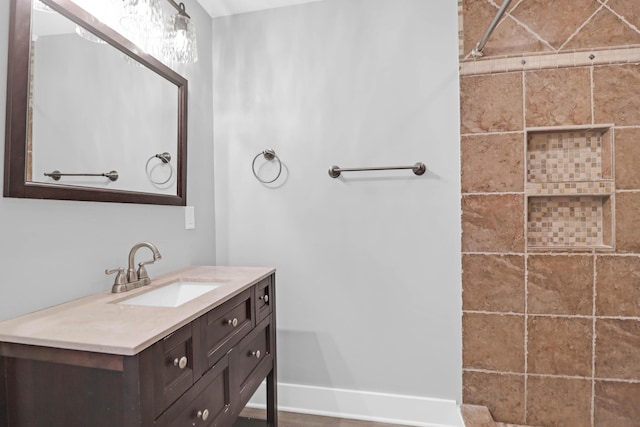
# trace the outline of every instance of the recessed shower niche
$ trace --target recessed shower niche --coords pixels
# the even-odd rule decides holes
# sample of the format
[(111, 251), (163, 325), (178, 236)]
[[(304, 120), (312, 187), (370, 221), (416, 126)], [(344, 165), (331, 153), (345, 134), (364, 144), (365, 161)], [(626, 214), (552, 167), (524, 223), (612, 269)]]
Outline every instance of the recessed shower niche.
[(612, 249), (614, 240), (613, 231), (614, 194), (615, 188), (612, 171), (613, 134), (610, 125), (567, 128), (539, 128), (527, 130), (527, 144), (526, 151), (527, 173), (526, 193), (527, 199), (527, 246), (531, 249)]

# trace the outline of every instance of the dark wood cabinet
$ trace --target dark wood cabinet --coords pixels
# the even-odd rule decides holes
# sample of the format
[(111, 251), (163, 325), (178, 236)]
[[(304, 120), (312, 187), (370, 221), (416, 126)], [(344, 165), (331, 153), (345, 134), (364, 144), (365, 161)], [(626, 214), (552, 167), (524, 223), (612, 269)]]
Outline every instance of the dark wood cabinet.
[(271, 275), (187, 324), (133, 356), (128, 356), (1, 342), (0, 347), (0, 427), (49, 427), (53, 426), (112, 427), (155, 426), (162, 427), (203, 426), (231, 426), (263, 380), (267, 379), (267, 411), (268, 425), (277, 427), (275, 312), (275, 278)]

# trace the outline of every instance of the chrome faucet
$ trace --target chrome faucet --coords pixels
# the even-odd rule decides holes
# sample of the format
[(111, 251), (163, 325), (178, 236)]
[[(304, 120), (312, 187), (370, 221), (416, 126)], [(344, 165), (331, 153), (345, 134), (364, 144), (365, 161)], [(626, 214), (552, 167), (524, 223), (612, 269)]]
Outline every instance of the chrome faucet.
[[(112, 289), (113, 293), (125, 292), (149, 284), (151, 280), (144, 265), (153, 264), (156, 260), (161, 259), (161, 255), (154, 244), (147, 242), (140, 242), (133, 246), (129, 253), (128, 260), (128, 268), (125, 276), (123, 268), (109, 269), (104, 272), (107, 274), (117, 273)], [(135, 256), (138, 250), (144, 247), (149, 248), (153, 254), (153, 259), (145, 262), (139, 262), (137, 271), (135, 268)]]

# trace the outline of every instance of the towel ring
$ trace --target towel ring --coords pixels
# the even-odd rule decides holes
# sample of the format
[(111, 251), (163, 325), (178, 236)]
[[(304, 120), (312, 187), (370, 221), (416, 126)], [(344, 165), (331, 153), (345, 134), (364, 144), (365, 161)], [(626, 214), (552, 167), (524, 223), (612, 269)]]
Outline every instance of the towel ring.
[[(272, 183), (277, 180), (280, 176), (282, 172), (282, 162), (276, 154), (274, 150), (270, 149), (266, 149), (260, 153), (255, 156), (252, 163), (252, 171), (256, 179), (263, 184), (267, 184)], [(275, 159), (278, 163), (278, 172), (274, 179), (268, 181), (261, 179), (258, 175), (256, 171), (255, 166), (256, 160), (262, 155), (266, 161), (270, 161)]]
[[(172, 179), (174, 171), (174, 167), (170, 164), (171, 158), (170, 153), (166, 152), (163, 153), (155, 154), (148, 159), (145, 166), (145, 170), (147, 177), (152, 184), (159, 185), (163, 185), (167, 183)], [(153, 173), (156, 168), (161, 166), (164, 164), (168, 165), (170, 169), (169, 175), (167, 179), (163, 181), (157, 181), (152, 178)], [(150, 170), (149, 168), (150, 162), (157, 157), (162, 162), (155, 164)]]

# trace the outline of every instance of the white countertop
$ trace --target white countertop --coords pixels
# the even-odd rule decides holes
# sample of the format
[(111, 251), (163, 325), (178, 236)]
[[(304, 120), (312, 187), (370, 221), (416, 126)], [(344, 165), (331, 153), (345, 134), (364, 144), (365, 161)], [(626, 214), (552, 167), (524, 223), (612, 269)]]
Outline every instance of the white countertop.
[[(274, 268), (252, 267), (230, 267), (196, 266), (183, 269), (152, 278), (152, 284), (128, 292), (115, 294), (107, 291), (18, 317), (0, 322), (0, 342), (6, 342), (121, 355), (134, 355), (208, 311), (233, 297), (274, 272)], [(218, 282), (224, 284), (178, 307), (154, 307), (117, 304), (121, 301), (177, 280)]]

